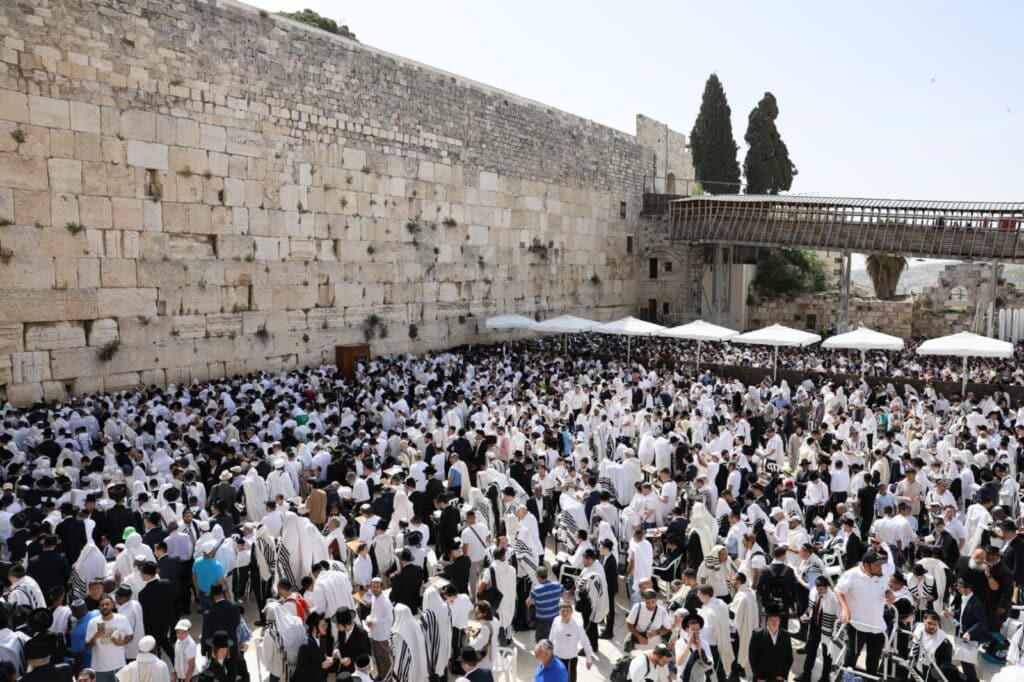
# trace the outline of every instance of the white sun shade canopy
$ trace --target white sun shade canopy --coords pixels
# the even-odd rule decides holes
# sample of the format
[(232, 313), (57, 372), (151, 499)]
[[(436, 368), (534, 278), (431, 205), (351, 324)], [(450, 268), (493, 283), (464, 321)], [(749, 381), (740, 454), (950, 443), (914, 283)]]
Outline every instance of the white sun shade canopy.
[(741, 334), (732, 338), (731, 342), (772, 346), (801, 347), (807, 346), (822, 340), (819, 335), (808, 332), (787, 327), (779, 324), (775, 324), (761, 329)]
[(621, 319), (593, 327), (590, 331), (605, 334), (631, 336), (649, 336), (654, 335), (665, 330), (663, 326), (641, 320), (634, 317), (626, 317)]
[(564, 315), (537, 323), (532, 323), (529, 328), (535, 331), (553, 333), (560, 333), (565, 334), (586, 332), (591, 330), (600, 323), (594, 321), (569, 315)]
[(961, 332), (951, 335), (928, 340), (918, 347), (916, 353), (923, 355), (934, 355), (964, 357), (984, 357), (1007, 358), (1013, 356), (1013, 343), (1007, 342), (968, 332)]
[(737, 336), (740, 332), (699, 320), (697, 320), (686, 324), (666, 329), (658, 333), (659, 336), (700, 341), (712, 341), (719, 342), (729, 340)]
[(865, 327), (861, 327), (856, 330), (830, 337), (822, 343), (822, 347), (828, 349), (850, 349), (862, 351), (873, 350), (902, 350), (905, 346), (903, 339), (872, 330)]
[(486, 328), (494, 330), (513, 330), (530, 329), (535, 322), (533, 319), (517, 314), (507, 314), (503, 315), (493, 316), (486, 319), (485, 324)]

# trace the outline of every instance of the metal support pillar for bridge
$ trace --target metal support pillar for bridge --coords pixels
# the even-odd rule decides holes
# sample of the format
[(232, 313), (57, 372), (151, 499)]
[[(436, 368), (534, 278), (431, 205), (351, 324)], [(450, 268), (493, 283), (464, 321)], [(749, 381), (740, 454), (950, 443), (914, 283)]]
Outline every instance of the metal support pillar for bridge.
[(837, 330), (841, 333), (845, 332), (849, 330), (851, 320), (850, 309), (852, 262), (852, 255), (850, 251), (846, 250), (842, 252), (840, 263), (839, 292), (839, 303), (837, 313)]
[(721, 243), (715, 243), (713, 247), (712, 272), (712, 307), (713, 323), (717, 325), (723, 325), (723, 298), (725, 291), (725, 266), (723, 260), (723, 248)]
[(999, 262), (993, 262), (991, 266), (989, 300), (987, 326), (986, 335), (993, 338), (997, 332), (996, 317), (997, 313), (996, 304), (1000, 266)]

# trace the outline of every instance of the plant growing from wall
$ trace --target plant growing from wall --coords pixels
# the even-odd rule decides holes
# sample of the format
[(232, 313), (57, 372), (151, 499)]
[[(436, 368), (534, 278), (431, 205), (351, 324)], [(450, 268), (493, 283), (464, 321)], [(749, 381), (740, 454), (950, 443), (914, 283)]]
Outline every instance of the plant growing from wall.
[(546, 261), (548, 258), (549, 247), (541, 242), (538, 238), (534, 237), (531, 244), (527, 249), (531, 253), (537, 256), (542, 260)]
[(339, 25), (335, 20), (328, 18), (322, 16), (310, 9), (303, 9), (302, 11), (290, 12), (278, 12), (279, 15), (314, 27), (327, 32), (347, 38), (354, 41), (358, 41), (355, 35), (348, 26), (343, 24)]
[(0, 218), (0, 227), (4, 227), (14, 225), (14, 221), (10, 219), (6, 218)]
[(14, 253), (12, 249), (5, 247), (0, 244), (0, 261), (4, 264), (8, 264), (13, 259)]
[(408, 335), (410, 339), (416, 339), (418, 336), (418, 326), (415, 324), (409, 324)]
[(866, 259), (866, 269), (873, 286), (876, 296), (881, 300), (892, 300), (895, 296), (897, 286), (902, 273), (907, 266), (907, 261), (905, 257), (877, 255), (869, 255)]
[(10, 134), (17, 144), (23, 143), (27, 140), (24, 130), (19, 127), (14, 129)]
[(115, 339), (106, 344), (100, 348), (98, 356), (101, 362), (108, 362), (116, 355), (119, 349), (119, 341)]
[(457, 225), (457, 221), (451, 217), (447, 217), (442, 220), (442, 224), (446, 227), (454, 227)]
[(386, 338), (387, 334), (387, 330), (379, 316), (375, 314), (372, 314), (363, 321), (363, 332), (365, 341), (368, 343), (376, 336), (382, 338)]
[(68, 222), (65, 227), (73, 235), (77, 235), (85, 229), (80, 223)]

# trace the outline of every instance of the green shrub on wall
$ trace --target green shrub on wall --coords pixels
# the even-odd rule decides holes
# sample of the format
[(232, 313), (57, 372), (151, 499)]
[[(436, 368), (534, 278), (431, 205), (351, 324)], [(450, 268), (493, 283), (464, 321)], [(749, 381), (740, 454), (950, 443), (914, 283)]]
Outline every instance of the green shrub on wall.
[(753, 287), (762, 298), (769, 299), (784, 297), (789, 298), (804, 293), (825, 291), (830, 285), (830, 277), (824, 261), (814, 253), (809, 251), (784, 249), (761, 249)]

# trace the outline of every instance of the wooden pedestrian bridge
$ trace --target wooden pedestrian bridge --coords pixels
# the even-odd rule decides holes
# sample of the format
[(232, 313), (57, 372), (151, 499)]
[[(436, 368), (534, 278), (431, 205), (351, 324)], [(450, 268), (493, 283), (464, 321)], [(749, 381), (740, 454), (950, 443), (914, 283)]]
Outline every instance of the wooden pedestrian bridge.
[(720, 195), (682, 196), (644, 193), (642, 215), (667, 215), (671, 241), (678, 243), (786, 247), (841, 252), (968, 260), (1024, 262), (1024, 244), (1020, 238), (1021, 227), (1024, 222), (1024, 203), (1002, 203), (900, 200), (789, 195)]

